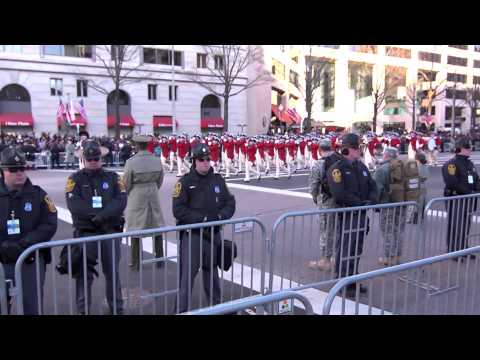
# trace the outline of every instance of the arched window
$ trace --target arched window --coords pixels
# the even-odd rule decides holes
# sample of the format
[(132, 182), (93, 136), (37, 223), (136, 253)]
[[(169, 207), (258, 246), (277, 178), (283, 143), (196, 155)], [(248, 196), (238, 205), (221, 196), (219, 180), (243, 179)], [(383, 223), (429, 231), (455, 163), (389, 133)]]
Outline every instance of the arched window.
[(12, 84), (5, 86), (0, 92), (0, 101), (11, 101), (30, 102), (30, 96), (28, 92), (23, 86), (16, 84)]
[(203, 119), (208, 118), (217, 118), (221, 117), (221, 111), (220, 102), (218, 98), (214, 95), (207, 95), (202, 99), (201, 106), (201, 114)]
[[(124, 91), (120, 89), (119, 92), (119, 104), (122, 105), (130, 105), (130, 100), (128, 94)], [(107, 104), (110, 105), (114, 105), (114, 99), (115, 91), (113, 91), (108, 95), (107, 100)]]

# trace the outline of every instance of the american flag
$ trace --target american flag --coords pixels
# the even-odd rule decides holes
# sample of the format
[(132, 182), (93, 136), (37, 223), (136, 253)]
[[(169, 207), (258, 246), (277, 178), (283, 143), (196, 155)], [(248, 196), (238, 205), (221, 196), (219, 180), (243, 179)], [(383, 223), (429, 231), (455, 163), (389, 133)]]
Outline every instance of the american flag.
[(73, 103), (71, 99), (68, 100), (66, 104), (66, 116), (67, 120), (70, 125), (75, 121), (75, 111), (74, 113)]
[(57, 110), (57, 121), (63, 123), (64, 119), (65, 108), (61, 99), (60, 97), (59, 102), (59, 106)]
[(84, 104), (83, 99), (80, 99), (79, 104), (76, 108), (79, 113), (83, 119), (87, 120), (87, 116), (86, 111)]
[(290, 108), (292, 109), (287, 109), (287, 112), (291, 119), (297, 123), (299, 123), (301, 122), (301, 118), (297, 112), (296, 112), (295, 108)]

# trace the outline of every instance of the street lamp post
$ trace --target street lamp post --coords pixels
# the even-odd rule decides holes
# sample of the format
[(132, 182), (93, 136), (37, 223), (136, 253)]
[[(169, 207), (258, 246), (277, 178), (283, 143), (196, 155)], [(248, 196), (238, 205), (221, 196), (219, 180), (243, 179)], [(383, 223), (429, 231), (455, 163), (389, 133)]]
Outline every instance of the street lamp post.
[(172, 91), (171, 89), (172, 95), (172, 131), (175, 136), (177, 130), (176, 127), (176, 101), (175, 80), (175, 62), (174, 49), (174, 45), (172, 45), (171, 54), (172, 67), (171, 70), (171, 85)]
[[(282, 104), (281, 103), (278, 107), (279, 113), (280, 113), (280, 117), (281, 119), (283, 115), (283, 112), (284, 108)], [(280, 119), (279, 120), (282, 122), (282, 120)]]

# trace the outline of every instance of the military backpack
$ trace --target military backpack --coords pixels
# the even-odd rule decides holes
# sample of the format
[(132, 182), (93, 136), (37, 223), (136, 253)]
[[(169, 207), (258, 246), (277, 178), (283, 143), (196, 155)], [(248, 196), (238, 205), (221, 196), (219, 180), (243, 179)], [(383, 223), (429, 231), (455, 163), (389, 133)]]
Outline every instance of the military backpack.
[(395, 159), (390, 162), (390, 173), (389, 192), (390, 202), (418, 201), (420, 194), (420, 179), (418, 166), (415, 160), (407, 160), (403, 161), (398, 159)]

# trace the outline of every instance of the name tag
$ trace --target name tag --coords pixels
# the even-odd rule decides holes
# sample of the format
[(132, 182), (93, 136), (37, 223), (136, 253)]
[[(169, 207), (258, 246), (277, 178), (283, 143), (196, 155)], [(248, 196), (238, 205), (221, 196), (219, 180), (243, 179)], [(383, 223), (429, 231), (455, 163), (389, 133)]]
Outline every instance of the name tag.
[(92, 199), (92, 208), (102, 208), (102, 197), (98, 196), (93, 196)]
[(18, 219), (7, 220), (7, 234), (9, 235), (13, 235), (20, 234), (20, 220)]
[(366, 171), (363, 171), (363, 174), (366, 178), (368, 175)]
[(469, 184), (473, 184), (474, 182), (473, 177), (474, 176), (470, 175), (468, 177), (468, 182)]

